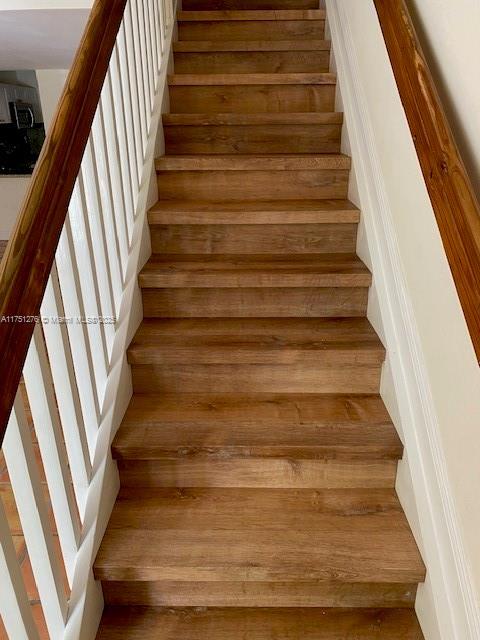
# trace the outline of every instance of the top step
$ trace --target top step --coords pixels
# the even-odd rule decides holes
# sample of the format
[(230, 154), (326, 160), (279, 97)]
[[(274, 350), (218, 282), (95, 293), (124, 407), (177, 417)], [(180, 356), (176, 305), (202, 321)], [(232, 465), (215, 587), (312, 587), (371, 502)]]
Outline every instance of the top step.
[(183, 0), (182, 4), (183, 10), (236, 10), (276, 10), (289, 9), (294, 10), (317, 9), (319, 4), (318, 0)]

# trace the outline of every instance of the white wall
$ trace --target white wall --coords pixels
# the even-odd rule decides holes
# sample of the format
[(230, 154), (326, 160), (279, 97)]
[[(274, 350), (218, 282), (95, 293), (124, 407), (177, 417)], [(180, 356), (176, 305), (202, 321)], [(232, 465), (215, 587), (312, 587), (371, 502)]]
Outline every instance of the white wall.
[(0, 69), (54, 69), (70, 67), (82, 36), (89, 13), (88, 8), (46, 8), (42, 9), (37, 6), (34, 10), (20, 10), (15, 5), (15, 10), (11, 9), (7, 10), (0, 8)]
[(0, 176), (0, 199), (1, 203), (0, 212), (0, 240), (8, 240), (14, 225), (17, 215), (30, 182), (30, 176)]
[(479, 71), (480, 51), (480, 1), (474, 0), (408, 0), (423, 48), (430, 65), (458, 145), (478, 194), (480, 198), (480, 93)]
[(93, 4), (93, 0), (0, 0), (0, 11), (17, 10), (30, 10), (53, 9), (90, 9)]
[(478, 640), (480, 636), (479, 614), (480, 594), (480, 502), (478, 498), (480, 483), (480, 372), (453, 281), (393, 75), (372, 0), (327, 0), (327, 4), (348, 135), (344, 137), (344, 151), (352, 155), (355, 168), (349, 196), (362, 207), (362, 222), (359, 235), (358, 253), (373, 271), (374, 281), (369, 300), (368, 316), (387, 346), (388, 359), (383, 371), (381, 392), (406, 448), (406, 456), (400, 467), (397, 488), (427, 565), (427, 583), (419, 591), (417, 609), (427, 640)]
[(68, 70), (62, 69), (49, 69), (47, 70), (38, 70), (36, 74), (37, 76), (40, 98), (44, 119), (44, 123), (47, 130), (56, 111), (58, 103), (68, 75)]
[[(8, 240), (12, 231), (21, 206), (30, 182), (30, 176), (0, 176), (0, 240)], [(45, 125), (47, 129), (55, 112), (65, 81), (68, 71), (64, 70), (44, 70), (36, 72)]]

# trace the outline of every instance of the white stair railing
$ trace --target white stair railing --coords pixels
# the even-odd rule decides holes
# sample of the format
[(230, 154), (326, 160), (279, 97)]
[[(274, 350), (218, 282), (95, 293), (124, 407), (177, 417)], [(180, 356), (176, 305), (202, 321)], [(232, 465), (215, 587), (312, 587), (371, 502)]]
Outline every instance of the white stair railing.
[[(113, 51), (48, 281), (37, 318), (16, 318), (16, 322), (32, 321), (35, 325), (23, 368), (23, 382), (17, 393), (3, 441), (3, 455), (50, 640), (65, 638), (93, 639), (103, 603), (98, 588), (91, 590), (93, 559), (112, 500), (108, 493), (116, 489), (115, 476), (109, 474), (109, 444), (128, 398), (128, 382), (124, 383), (125, 354), (137, 272), (142, 258), (141, 247), (158, 125), (174, 24), (173, 0), (128, 0)], [(9, 518), (0, 498), (0, 615), (10, 640), (37, 640), (39, 636), (16, 553)], [(91, 619), (91, 610), (97, 611), (97, 619)], [(7, 249), (6, 261), (12, 259)]]

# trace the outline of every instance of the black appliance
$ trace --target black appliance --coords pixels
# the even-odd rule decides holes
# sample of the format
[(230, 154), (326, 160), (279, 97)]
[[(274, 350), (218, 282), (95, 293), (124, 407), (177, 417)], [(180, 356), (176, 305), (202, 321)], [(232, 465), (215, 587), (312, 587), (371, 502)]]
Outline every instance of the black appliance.
[(10, 102), (10, 109), (12, 118), (12, 122), (17, 129), (32, 129), (35, 125), (35, 118), (33, 106), (30, 104), (19, 101)]

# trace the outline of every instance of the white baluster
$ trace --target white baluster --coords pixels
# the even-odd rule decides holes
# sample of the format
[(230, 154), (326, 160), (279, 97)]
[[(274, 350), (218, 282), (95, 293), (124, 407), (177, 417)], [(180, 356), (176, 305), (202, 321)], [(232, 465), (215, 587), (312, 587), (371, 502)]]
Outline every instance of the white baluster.
[[(99, 194), (102, 226), (104, 230), (113, 297), (114, 313), (118, 316), (123, 288), (123, 277), (122, 256), (115, 218), (112, 185), (107, 155), (104, 126), (101, 110), (98, 109), (93, 122), (91, 144), (95, 173)], [(129, 251), (127, 246), (124, 251)]]
[(12, 487), (32, 568), (51, 640), (61, 640), (63, 633), (67, 610), (67, 599), (62, 581), (60, 565), (55, 549), (52, 531), (31, 438), (30, 430), (25, 413), (21, 395), (18, 391), (3, 442), (3, 450)]
[[(114, 296), (112, 286), (112, 280), (105, 235), (104, 220), (99, 191), (99, 180), (90, 137), (87, 143), (78, 180), (83, 201), (83, 210), (90, 254), (91, 271), (94, 279), (95, 289), (98, 293), (98, 315), (110, 318), (115, 318), (115, 311)], [(109, 322), (100, 325), (101, 331), (105, 337), (107, 356), (107, 364), (109, 361), (115, 333), (115, 326), (113, 322)], [(82, 251), (87, 247), (82, 242)]]
[(51, 501), (68, 579), (71, 586), (80, 535), (79, 517), (74, 499), (67, 459), (53, 385), (48, 358), (40, 325), (36, 325), (24, 367), (23, 374), (34, 425), (47, 481)]
[(137, 146), (141, 147), (141, 157), (138, 163), (139, 182), (140, 181), (143, 168), (143, 161), (146, 149), (146, 124), (145, 97), (142, 91), (139, 90), (139, 68), (141, 71), (141, 65), (138, 61), (137, 54), (137, 48), (135, 34), (135, 29), (132, 16), (133, 16), (132, 0), (128, 0), (124, 17), (125, 31), (125, 38), (126, 44), (125, 48), (128, 64), (128, 76), (136, 125), (135, 131)]
[(150, 23), (150, 35), (152, 42), (153, 68), (153, 73), (155, 92), (157, 91), (158, 85), (158, 72), (160, 68), (160, 49), (158, 35), (157, 15), (155, 9), (155, 0), (148, 0), (148, 15)]
[(133, 28), (133, 38), (136, 62), (136, 80), (141, 109), (143, 113), (142, 126), (142, 136), (145, 150), (148, 136), (150, 121), (150, 111), (148, 99), (149, 91), (145, 60), (141, 40), (139, 22), (139, 13), (137, 5), (137, 0), (130, 0), (131, 16)]
[(108, 163), (112, 185), (112, 192), (114, 208), (114, 217), (120, 244), (122, 254), (123, 276), (125, 278), (125, 270), (130, 247), (129, 228), (127, 221), (129, 214), (127, 213), (129, 204), (127, 201), (124, 187), (123, 176), (120, 157), (120, 149), (113, 107), (113, 96), (109, 74), (107, 76), (101, 98), (101, 112), (105, 134), (107, 155)]
[(134, 194), (138, 194), (140, 185), (140, 171), (142, 164), (141, 133), (138, 106), (138, 97), (135, 104), (130, 82), (128, 61), (126, 45), (125, 23), (123, 21), (117, 42), (116, 48), (118, 60), (119, 76), (124, 107), (126, 128), (129, 152), (129, 157), (131, 170), (132, 184)]
[(150, 117), (153, 106), (154, 96), (154, 91), (152, 73), (152, 63), (149, 42), (149, 30), (147, 4), (148, 0), (137, 0), (138, 4), (138, 11), (141, 46), (143, 53), (143, 65), (146, 73), (147, 81), (147, 87), (148, 121), (150, 121)]
[(161, 14), (162, 19), (161, 19), (163, 30), (163, 39), (165, 40), (168, 28), (168, 17), (167, 13), (166, 0), (159, 0), (160, 4)]
[(120, 73), (120, 78), (122, 85), (122, 90), (125, 102), (125, 112), (127, 124), (127, 131), (132, 138), (135, 151), (135, 160), (136, 172), (133, 178), (133, 182), (135, 187), (135, 193), (138, 193), (143, 165), (142, 126), (140, 119), (140, 105), (138, 99), (138, 89), (137, 84), (134, 80), (135, 76), (135, 63), (133, 47), (131, 40), (132, 34), (130, 29), (130, 38), (127, 38), (127, 30), (132, 28), (127, 19), (128, 13), (127, 11), (122, 24), (117, 42)]
[(156, 49), (154, 29), (154, 23), (152, 7), (152, 0), (142, 0), (144, 5), (144, 10), (146, 30), (145, 30), (147, 42), (147, 47), (149, 66), (151, 81), (151, 85), (153, 92), (151, 98), (151, 106), (153, 110), (154, 97), (156, 92), (158, 73), (156, 55)]
[(77, 386), (68, 336), (67, 327), (64, 322), (53, 322), (52, 318), (65, 318), (57, 271), (54, 264), (46, 289), (41, 309), (41, 316), (44, 321), (43, 329), (62, 426), (76, 499), (82, 521), (86, 503), (86, 495), (90, 480), (91, 466), (85, 428)]
[(40, 640), (35, 624), (25, 586), (22, 577), (6, 515), (2, 501), (0, 497), (0, 582), (1, 586), (0, 613), (8, 638), (12, 640)]
[[(163, 13), (160, 4), (161, 0), (153, 0), (154, 17), (155, 27), (155, 33), (157, 50), (158, 68), (158, 73), (161, 67), (163, 55), (164, 47), (164, 40), (163, 17)], [(158, 77), (157, 83), (159, 79)]]
[(86, 325), (75, 320), (84, 317), (85, 313), (79, 280), (80, 275), (74, 253), (69, 217), (67, 217), (60, 239), (56, 255), (56, 264), (63, 303), (66, 317), (72, 320), (67, 325), (68, 334), (86, 432), (90, 455), (92, 460), (97, 436), (98, 421), (100, 413), (98, 396), (95, 381), (93, 363)]
[[(73, 244), (77, 265), (85, 315), (85, 319), (101, 316), (100, 295), (92, 258), (93, 254), (91, 235), (88, 226), (88, 220), (82, 182), (77, 180), (69, 207), (69, 216), (71, 227)], [(100, 404), (103, 400), (103, 396), (108, 372), (108, 351), (106, 337), (101, 325), (94, 322), (87, 322), (87, 331), (89, 338), (97, 391)]]
[(117, 133), (117, 137), (120, 155), (120, 166), (122, 174), (122, 181), (125, 194), (126, 210), (127, 214), (126, 218), (128, 230), (128, 236), (130, 240), (132, 236), (136, 205), (136, 198), (134, 192), (131, 161), (134, 161), (134, 147), (130, 150), (128, 145), (127, 132), (121, 83), (117, 56), (115, 49), (111, 61), (107, 82), (110, 85), (112, 98), (112, 106)]
[(166, 9), (166, 29), (168, 30), (170, 27), (173, 21), (174, 17), (174, 11), (173, 0), (164, 0)]

